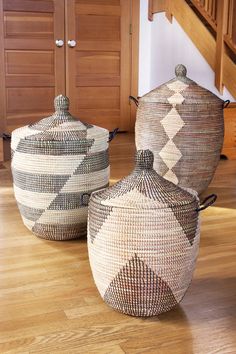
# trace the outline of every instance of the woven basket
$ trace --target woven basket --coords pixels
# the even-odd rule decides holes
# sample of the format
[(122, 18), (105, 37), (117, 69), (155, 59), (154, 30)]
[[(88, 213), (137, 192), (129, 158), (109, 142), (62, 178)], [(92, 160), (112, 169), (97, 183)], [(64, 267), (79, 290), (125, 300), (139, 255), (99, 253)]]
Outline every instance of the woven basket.
[(15, 196), (24, 224), (36, 235), (46, 239), (59, 240), (74, 239), (86, 234), (87, 222), (87, 205), (91, 192), (108, 186), (109, 180), (108, 139), (108, 130), (83, 123), (72, 117), (68, 111), (69, 101), (67, 97), (61, 95), (55, 98), (55, 114), (36, 123), (16, 130), (12, 134), (12, 170)]
[[(106, 303), (115, 309), (129, 315), (138, 316), (153, 316), (169, 310), (181, 301), (189, 286), (192, 278), (199, 246), (199, 200), (196, 192), (190, 192), (182, 189), (158, 175), (153, 169), (153, 154), (147, 149), (146, 151), (138, 151), (136, 159), (137, 163), (136, 167), (130, 175), (111, 187), (92, 194), (89, 204), (88, 243), (89, 257), (94, 279), (100, 294)], [(210, 196), (205, 204), (200, 208), (205, 208), (215, 200), (215, 196)]]
[(136, 145), (137, 149), (150, 149), (154, 154), (154, 169), (162, 176), (168, 180), (182, 187), (190, 188), (195, 190), (200, 194), (207, 188), (213, 177), (219, 160), (223, 142), (224, 131), (223, 110), (223, 101), (209, 91), (199, 86), (194, 82), (186, 77), (186, 68), (182, 65), (176, 66), (176, 78), (157, 88), (145, 95), (137, 101), (138, 107), (136, 125), (135, 129), (136, 135)]

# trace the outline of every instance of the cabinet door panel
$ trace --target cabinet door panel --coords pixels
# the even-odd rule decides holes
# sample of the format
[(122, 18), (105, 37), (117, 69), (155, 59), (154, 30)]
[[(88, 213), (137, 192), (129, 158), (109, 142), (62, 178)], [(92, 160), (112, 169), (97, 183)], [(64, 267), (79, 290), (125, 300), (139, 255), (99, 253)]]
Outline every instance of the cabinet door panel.
[(120, 70), (120, 52), (90, 51), (77, 51), (77, 59), (76, 57), (77, 66), (76, 68), (78, 75), (97, 74), (105, 74), (110, 75), (119, 76)]
[[(52, 102), (54, 98), (54, 88), (43, 87), (35, 88), (12, 88), (8, 87), (6, 91), (7, 101), (7, 111), (9, 114), (8, 119), (12, 118), (16, 114), (22, 113), (22, 114), (30, 112), (33, 114), (35, 112), (42, 112), (43, 116), (45, 111), (51, 111)], [(39, 102), (43, 102), (42, 106), (39, 105)]]
[(65, 93), (65, 46), (59, 48), (55, 44), (56, 39), (65, 39), (64, 32), (64, 10), (65, 12), (64, 0), (44, 0), (40, 1), (30, 0), (0, 0), (0, 10), (1, 16), (0, 27), (0, 61), (2, 94), (1, 97), (1, 131), (10, 132), (17, 127), (37, 120), (42, 117), (49, 115), (53, 112), (53, 102), (54, 96), (60, 93)]
[(76, 31), (75, 35), (78, 41), (93, 41), (97, 40), (104, 41), (120, 41), (120, 16), (112, 16), (106, 15), (108, 16), (94, 15), (76, 15)]
[(67, 45), (66, 50), (66, 91), (71, 101), (71, 111), (82, 120), (111, 129), (118, 127), (124, 131), (129, 129), (130, 123), (130, 106), (129, 102), (130, 86), (130, 75), (131, 43), (130, 38), (131, 4), (130, 0), (66, 0), (66, 25), (67, 39), (76, 40), (76, 46), (72, 48)]
[(119, 109), (120, 101), (120, 92), (119, 87), (81, 87), (77, 88), (77, 96), (81, 99), (78, 99), (77, 107), (79, 108), (86, 109), (89, 107), (89, 109)]
[(49, 0), (42, 0), (38, 1), (32, 0), (3, 0), (3, 7), (5, 11), (9, 10), (10, 11), (22, 11), (41, 12), (45, 13), (47, 12), (52, 13), (54, 10), (54, 6), (53, 1)]
[(11, 74), (17, 74), (21, 75), (26, 74), (43, 74), (54, 75), (54, 55), (53, 51), (29, 51), (5, 50), (5, 54), (6, 74), (10, 75)]
[(20, 39), (32, 38), (36, 39), (40, 37), (41, 38), (49, 39), (53, 39), (54, 30), (53, 25), (53, 18), (52, 14), (48, 13), (39, 13), (23, 12), (19, 12), (11, 11), (13, 12), (6, 11), (4, 14), (4, 29), (5, 41), (9, 38), (16, 38)]

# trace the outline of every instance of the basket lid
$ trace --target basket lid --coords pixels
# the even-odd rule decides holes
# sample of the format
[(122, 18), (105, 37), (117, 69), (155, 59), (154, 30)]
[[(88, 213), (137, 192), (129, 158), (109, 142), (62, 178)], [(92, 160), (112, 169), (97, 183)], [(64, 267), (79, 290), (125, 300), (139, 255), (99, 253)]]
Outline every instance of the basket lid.
[(132, 173), (119, 181), (119, 182), (112, 186), (92, 194), (92, 199), (93, 201), (103, 205), (115, 207), (135, 209), (150, 209), (165, 208), (184, 205), (193, 203), (193, 208), (196, 209), (199, 205), (199, 200), (196, 192), (191, 190), (185, 190), (160, 176), (153, 168), (154, 154), (149, 150), (138, 150), (136, 154), (136, 166)]
[(58, 95), (54, 100), (55, 112), (53, 115), (43, 119), (37, 122), (21, 128), (16, 129), (12, 134), (13, 136), (22, 138), (27, 140), (46, 141), (67, 141), (83, 139), (96, 139), (108, 138), (109, 133), (107, 129), (84, 123), (72, 116), (69, 112), (69, 98), (62, 95)]
[(176, 77), (164, 84), (158, 87), (141, 97), (139, 101), (142, 102), (165, 103), (172, 104), (213, 104), (222, 105), (223, 110), (223, 100), (222, 100), (214, 94), (208, 90), (198, 85), (198, 84), (187, 77), (187, 70), (185, 66), (179, 63), (175, 68)]

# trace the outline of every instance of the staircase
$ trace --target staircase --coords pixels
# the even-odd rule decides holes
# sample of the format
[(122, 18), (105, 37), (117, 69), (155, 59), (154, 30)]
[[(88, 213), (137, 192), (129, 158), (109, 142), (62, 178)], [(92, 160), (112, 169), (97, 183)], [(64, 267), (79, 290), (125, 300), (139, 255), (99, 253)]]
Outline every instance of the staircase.
[(169, 20), (172, 21), (172, 17), (174, 17), (204, 57), (215, 73), (215, 85), (220, 93), (224, 92), (222, 87), (226, 86), (232, 96), (236, 97), (236, 0), (149, 0), (149, 20), (153, 21), (153, 14), (160, 12), (164, 12)]
[[(228, 89), (232, 96), (236, 98), (236, 0), (149, 0), (149, 12), (148, 16), (150, 21), (153, 21), (153, 14), (163, 12), (171, 23), (173, 16), (185, 32), (204, 57), (215, 73), (215, 86), (222, 95), (224, 86)], [(231, 103), (224, 111), (225, 129), (224, 144), (222, 152), (228, 159), (236, 159), (236, 103)]]

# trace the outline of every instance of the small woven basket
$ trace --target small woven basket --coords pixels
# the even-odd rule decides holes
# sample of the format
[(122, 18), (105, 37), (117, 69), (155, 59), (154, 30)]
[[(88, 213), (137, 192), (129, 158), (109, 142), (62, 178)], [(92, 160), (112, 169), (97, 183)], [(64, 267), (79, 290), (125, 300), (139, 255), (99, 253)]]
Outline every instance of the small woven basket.
[(182, 65), (176, 66), (176, 78), (162, 85), (135, 101), (138, 106), (135, 133), (136, 145), (137, 149), (150, 149), (154, 155), (154, 169), (162, 176), (168, 180), (182, 187), (194, 189), (200, 194), (207, 188), (213, 177), (219, 160), (223, 143), (224, 131), (223, 108), (224, 102), (209, 91), (199, 86), (193, 81), (186, 77), (186, 68)]
[(87, 207), (90, 194), (94, 191), (108, 186), (109, 182), (108, 133), (106, 129), (86, 124), (72, 117), (68, 111), (69, 101), (67, 97), (61, 95), (55, 98), (55, 114), (36, 123), (16, 130), (12, 134), (12, 170), (15, 196), (24, 224), (36, 235), (42, 238), (54, 240), (64, 240), (77, 238), (86, 234), (87, 228)]
[[(192, 278), (198, 251), (200, 234), (199, 229), (199, 200), (196, 193), (184, 190), (161, 177), (153, 169), (153, 154), (147, 150), (137, 152), (137, 164), (135, 170), (128, 176), (113, 186), (92, 194), (89, 205), (88, 241), (89, 258), (94, 279), (101, 296), (108, 305), (123, 313), (135, 316), (153, 316), (169, 310), (181, 301), (189, 286)], [(210, 197), (208, 204), (214, 202), (215, 196)]]

